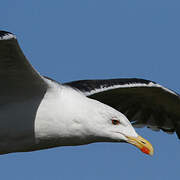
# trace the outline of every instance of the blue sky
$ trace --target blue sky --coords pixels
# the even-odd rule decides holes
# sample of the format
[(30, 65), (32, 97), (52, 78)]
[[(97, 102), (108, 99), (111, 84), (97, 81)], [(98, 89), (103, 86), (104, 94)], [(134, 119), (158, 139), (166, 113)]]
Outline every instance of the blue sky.
[[(50, 77), (60, 82), (64, 82), (81, 79), (135, 77), (149, 79), (157, 82), (180, 93), (179, 77), (180, 57), (180, 2), (177, 0), (153, 0), (149, 1), (145, 0), (137, 0), (133, 1), (127, 0), (81, 0), (39, 1), (5, 0), (1, 2), (0, 13), (0, 29), (7, 30), (16, 34), (18, 38), (20, 45), (27, 57), (35, 68), (42, 74)], [(17, 153), (0, 156), (1, 179), (36, 180), (61, 179), (65, 180), (74, 179), (87, 179), (85, 180), (100, 179), (106, 180), (113, 179), (144, 179), (149, 180), (156, 179), (161, 180), (178, 179), (179, 173), (180, 149), (180, 142), (175, 135), (168, 135), (161, 132), (153, 132), (145, 128), (137, 130), (143, 137), (145, 137), (154, 145), (155, 153), (153, 157), (149, 157), (143, 154), (137, 149), (130, 145), (118, 143), (97, 143), (89, 145), (73, 147), (64, 147), (28, 153)]]

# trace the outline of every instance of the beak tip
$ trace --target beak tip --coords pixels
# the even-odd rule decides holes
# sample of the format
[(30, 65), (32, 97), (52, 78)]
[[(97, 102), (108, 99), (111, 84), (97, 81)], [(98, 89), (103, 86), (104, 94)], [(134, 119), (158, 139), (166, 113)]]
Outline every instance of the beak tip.
[(148, 155), (153, 156), (154, 153), (152, 149), (151, 150), (144, 146), (141, 148), (141, 150), (142, 152)]
[(128, 137), (128, 141), (126, 142), (128, 142), (133, 145), (134, 145), (139, 148), (142, 152), (148, 155), (153, 156), (154, 152), (153, 148), (150, 142), (140, 136), (136, 137)]
[(153, 150), (152, 152), (149, 153), (150, 156), (153, 156), (154, 154)]

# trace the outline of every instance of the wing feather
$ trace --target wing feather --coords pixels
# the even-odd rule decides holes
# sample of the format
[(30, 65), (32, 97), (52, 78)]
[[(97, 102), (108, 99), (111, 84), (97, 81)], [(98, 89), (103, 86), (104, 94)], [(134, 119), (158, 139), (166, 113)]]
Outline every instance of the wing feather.
[(14, 97), (19, 99), (42, 95), (47, 89), (47, 85), (40, 74), (33, 68), (24, 55), (19, 46), (15, 36), (11, 33), (4, 31), (0, 31), (0, 91), (1, 103), (3, 97), (6, 97), (6, 103), (8, 99), (8, 96), (10, 100)]

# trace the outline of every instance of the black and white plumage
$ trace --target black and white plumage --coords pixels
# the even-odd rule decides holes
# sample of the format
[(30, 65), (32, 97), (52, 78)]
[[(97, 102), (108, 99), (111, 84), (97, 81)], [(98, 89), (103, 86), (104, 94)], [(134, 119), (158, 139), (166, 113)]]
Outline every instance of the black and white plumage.
[(170, 133), (175, 131), (180, 137), (179, 112), (180, 102), (178, 94), (154, 82), (141, 79), (120, 79), (98, 80), (83, 80), (61, 84), (49, 78), (41, 76), (29, 63), (23, 54), (17, 42), (15, 35), (4, 31), (0, 31), (0, 123), (0, 153), (2, 154), (11, 152), (30, 151), (58, 146), (78, 145), (96, 142), (128, 142), (138, 147), (142, 152), (152, 155), (153, 149), (150, 143), (138, 135), (132, 126), (128, 119), (136, 126), (146, 126), (156, 130), (161, 129), (166, 132)]
[(134, 127), (142, 127), (146, 126), (151, 129), (157, 131), (161, 129), (165, 132), (170, 133), (176, 132), (180, 139), (180, 100), (179, 95), (175, 92), (164, 87), (152, 81), (141, 79), (132, 78), (134, 79), (120, 79), (98, 80), (83, 80), (66, 83), (66, 84), (79, 90), (83, 92), (87, 97), (95, 99), (108, 105), (116, 109), (126, 115), (127, 117), (132, 123)]

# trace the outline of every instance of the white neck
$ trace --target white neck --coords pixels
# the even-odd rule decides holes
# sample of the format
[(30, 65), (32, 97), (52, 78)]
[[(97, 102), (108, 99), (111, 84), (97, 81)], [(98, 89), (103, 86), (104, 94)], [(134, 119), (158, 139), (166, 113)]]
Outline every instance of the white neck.
[(43, 100), (38, 109), (36, 118), (35, 123), (35, 135), (37, 143), (41, 146), (56, 146), (75, 145), (86, 144), (96, 140), (92, 137), (87, 138), (87, 130), (83, 127), (82, 118), (86, 117), (87, 112), (88, 108), (84, 106), (84, 101), (90, 100), (80, 93), (68, 87), (60, 86), (55, 87), (57, 88), (53, 88), (46, 93)]

